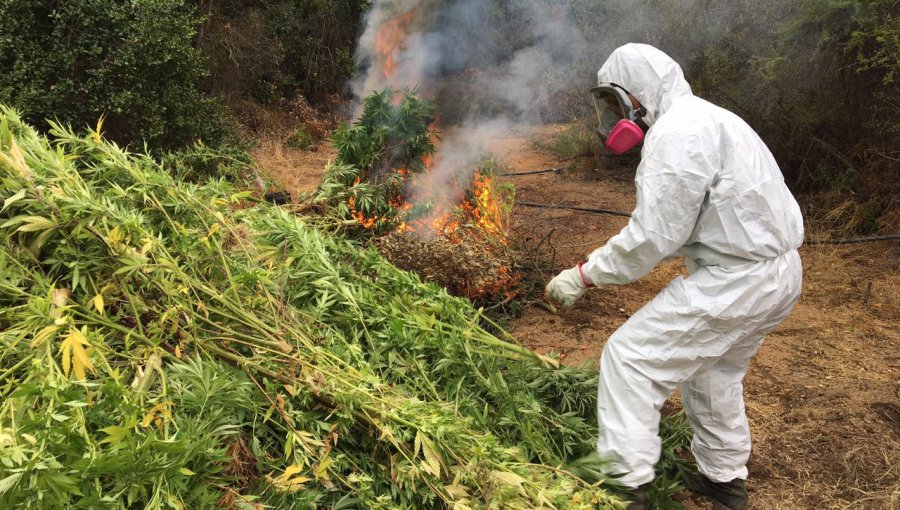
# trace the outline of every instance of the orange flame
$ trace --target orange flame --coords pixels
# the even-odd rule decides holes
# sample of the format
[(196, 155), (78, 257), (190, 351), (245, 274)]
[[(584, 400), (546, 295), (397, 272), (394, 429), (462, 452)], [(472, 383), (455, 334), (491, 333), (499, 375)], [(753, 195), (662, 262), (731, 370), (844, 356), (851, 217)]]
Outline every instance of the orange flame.
[[(437, 235), (453, 243), (461, 243), (472, 237), (463, 234), (474, 232), (502, 245), (506, 244), (505, 220), (500, 197), (490, 176), (475, 171), (472, 180), (464, 185), (454, 181), (448, 189), (440, 190), (442, 200), (434, 200), (435, 206), (426, 217), (403, 220), (396, 228), (396, 233), (411, 232), (428, 236)], [(375, 42), (375, 51), (384, 73), (384, 78), (390, 81), (394, 78), (398, 68), (398, 58), (407, 47), (408, 31), (414, 20), (415, 9), (410, 10), (383, 23), (378, 29)], [(472, 299), (503, 295), (511, 300), (510, 289), (518, 288), (519, 276), (504, 266), (500, 268), (499, 278), (482, 288), (467, 289), (465, 293)], [(377, 216), (369, 217), (358, 209), (352, 197), (347, 200), (351, 216), (365, 229), (375, 229), (383, 219)], [(408, 184), (414, 184), (418, 178), (427, 179), (438, 158), (430, 155), (423, 158), (425, 169), (424, 176), (418, 176), (404, 168), (393, 169)], [(388, 197), (389, 204), (397, 210), (405, 214), (413, 210), (413, 205), (404, 196)], [(439, 119), (429, 129), (434, 135), (438, 130)], [(426, 201), (433, 197), (423, 196), (415, 199)], [(397, 96), (394, 102), (399, 102), (401, 98)], [(353, 185), (359, 184), (360, 178)]]
[[(400, 223), (396, 228), (396, 232), (412, 232), (425, 235), (437, 235), (455, 243), (463, 242), (462, 230), (475, 228), (480, 233), (488, 236), (502, 244), (506, 244), (506, 236), (504, 216), (499, 195), (490, 176), (477, 171), (466, 189), (458, 182), (452, 182), (449, 189), (440, 191), (452, 200), (435, 200), (435, 207), (425, 217), (409, 219)], [(364, 229), (374, 229), (380, 218), (377, 216), (369, 217), (357, 208), (354, 198), (350, 197), (347, 202), (352, 216)], [(388, 203), (403, 213), (409, 213), (414, 206), (404, 196), (390, 197)], [(394, 171), (412, 185), (418, 177), (405, 168), (401, 168)], [(430, 172), (434, 162), (434, 157), (426, 157), (424, 161), (426, 165), (425, 177)], [(418, 199), (428, 201), (430, 192)], [(357, 178), (353, 185), (361, 183), (361, 178)]]
[(393, 77), (397, 68), (397, 59), (400, 53), (406, 48), (407, 34), (407, 30), (412, 22), (414, 15), (414, 9), (411, 9), (405, 13), (389, 20), (379, 27), (376, 36), (375, 47), (376, 53), (383, 64), (385, 77), (389, 79)]

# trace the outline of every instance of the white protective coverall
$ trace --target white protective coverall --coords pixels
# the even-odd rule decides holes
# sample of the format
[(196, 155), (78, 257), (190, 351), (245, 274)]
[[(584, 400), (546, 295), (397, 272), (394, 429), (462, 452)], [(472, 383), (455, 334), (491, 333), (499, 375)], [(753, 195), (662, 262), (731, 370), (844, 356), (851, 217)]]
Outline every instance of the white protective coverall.
[(683, 405), (695, 435), (691, 446), (701, 473), (717, 483), (746, 478), (751, 439), (742, 396), (744, 375), (763, 338), (786, 318), (800, 296), (802, 269), (797, 248), (802, 244), (803, 226), (800, 208), (785, 184), (777, 163), (759, 136), (738, 116), (693, 95), (679, 65), (663, 52), (649, 45), (629, 44), (615, 50), (599, 72), (599, 81), (617, 83), (636, 97), (647, 110), (648, 130), (636, 175), (637, 205), (626, 228), (590, 256), (582, 268), (587, 281), (597, 286), (628, 283), (641, 278), (665, 258), (684, 255), (690, 276), (677, 278), (611, 336), (602, 353), (598, 397), (599, 453), (612, 461), (611, 472), (624, 474), (622, 483), (633, 488), (651, 481), (662, 449), (658, 431), (661, 405), (681, 384)]

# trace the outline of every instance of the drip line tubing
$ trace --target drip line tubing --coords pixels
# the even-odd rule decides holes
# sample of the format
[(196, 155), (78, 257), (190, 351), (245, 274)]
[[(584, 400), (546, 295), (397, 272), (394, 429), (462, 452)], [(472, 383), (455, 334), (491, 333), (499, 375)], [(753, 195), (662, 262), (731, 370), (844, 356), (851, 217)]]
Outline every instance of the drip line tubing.
[(562, 170), (561, 166), (556, 168), (551, 168), (542, 170), (521, 172), (515, 173), (505, 173), (497, 174), (500, 176), (520, 176), (542, 174), (547, 173), (551, 173), (561, 174)]
[[(806, 239), (803, 244), (812, 246), (821, 245), (843, 245), (885, 241), (900, 240), (900, 235), (882, 235), (857, 238), (835, 239)], [(612, 210), (571, 206), (548, 204), (544, 204), (520, 201), (515, 204), (527, 207), (550, 209), (558, 209), (569, 210), (593, 214), (601, 214), (622, 217), (631, 217), (631, 213)]]

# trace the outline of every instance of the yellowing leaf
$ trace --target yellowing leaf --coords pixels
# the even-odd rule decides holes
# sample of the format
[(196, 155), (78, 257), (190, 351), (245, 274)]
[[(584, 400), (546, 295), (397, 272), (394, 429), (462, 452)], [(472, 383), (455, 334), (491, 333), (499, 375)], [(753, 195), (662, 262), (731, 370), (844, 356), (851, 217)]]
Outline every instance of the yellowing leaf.
[(521, 489), (525, 481), (522, 477), (512, 472), (495, 470), (491, 472), (492, 478), (499, 483)]
[(99, 119), (95, 130), (91, 134), (92, 139), (96, 144), (100, 144), (102, 141), (102, 135), (103, 137), (102, 129), (104, 120), (104, 116), (102, 114)]
[(448, 494), (452, 496), (456, 500), (460, 500), (471, 497), (466, 487), (458, 484), (452, 484), (450, 485), (445, 485), (444, 488)]
[(178, 472), (186, 476), (194, 476), (196, 473), (189, 469), (185, 467), (183, 467), (178, 470)]
[(122, 238), (120, 227), (117, 225), (110, 231), (107, 237), (111, 244), (115, 245), (121, 242)]
[(53, 326), (48, 326), (40, 330), (34, 337), (31, 343), (31, 347), (34, 348), (41, 345), (52, 337), (59, 330), (60, 326), (58, 325), (51, 325)]
[(64, 374), (68, 377), (71, 370), (74, 374), (77, 381), (86, 379), (86, 370), (96, 374), (96, 370), (93, 365), (85, 348), (91, 346), (82, 332), (73, 327), (60, 345), (61, 362)]
[(140, 424), (143, 427), (148, 427), (152, 424), (155, 424), (160, 431), (165, 423), (172, 420), (172, 414), (170, 407), (174, 405), (174, 403), (166, 401), (156, 405), (145, 415)]
[(303, 467), (295, 463), (290, 466), (286, 468), (284, 472), (279, 478), (287, 479), (293, 476), (302, 472), (303, 471)]
[(23, 218), (22, 217), (23, 223), (15, 232), (36, 232), (54, 228), (58, 225), (53, 220), (38, 216), (27, 216)]
[(303, 488), (304, 484), (312, 480), (312, 478), (308, 476), (295, 476), (304, 471), (304, 467), (293, 463), (279, 476), (271, 480), (272, 484), (276, 486), (287, 490), (293, 492)]
[(104, 308), (104, 299), (102, 295), (103, 294), (99, 294), (93, 298), (92, 302), (94, 306), (97, 310), (100, 315), (105, 315)]
[(438, 477), (441, 475), (441, 456), (433, 446), (431, 442), (427, 437), (423, 435), (421, 441), (423, 451), (425, 459), (425, 471), (428, 473)]
[(328, 479), (328, 468), (332, 465), (333, 461), (331, 457), (326, 457), (313, 467), (313, 473), (316, 478), (323, 479)]
[(11, 137), (10, 139), (9, 154), (7, 154), (0, 152), (0, 160), (19, 172), (23, 176), (30, 180), (32, 177), (32, 173), (25, 161), (24, 155), (15, 138)]
[(184, 505), (182, 501), (176, 496), (172, 494), (167, 494), (167, 498), (169, 505), (178, 510), (184, 510)]

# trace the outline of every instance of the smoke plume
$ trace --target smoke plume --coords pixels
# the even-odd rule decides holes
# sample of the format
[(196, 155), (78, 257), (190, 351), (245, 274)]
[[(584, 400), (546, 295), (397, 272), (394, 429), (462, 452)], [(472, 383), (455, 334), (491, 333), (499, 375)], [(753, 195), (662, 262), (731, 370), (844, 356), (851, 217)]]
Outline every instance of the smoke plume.
[(684, 65), (696, 52), (727, 32), (729, 21), (743, 9), (741, 1), (688, 0), (673, 8), (670, 2), (654, 1), (646, 2), (575, 0), (376, 0), (367, 17), (356, 56), (362, 73), (352, 84), (354, 93), (360, 98), (389, 86), (399, 90), (414, 89), (436, 101), (444, 135), (432, 174), (425, 180), (428, 190), (413, 190), (412, 195), (436, 197), (447, 182), (467, 182), (484, 152), (484, 141), (522, 123), (569, 120), (576, 116), (591, 115), (588, 89), (595, 84), (596, 71), (615, 47), (628, 42), (654, 43)]

